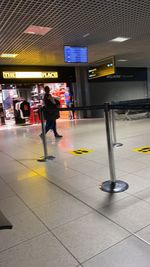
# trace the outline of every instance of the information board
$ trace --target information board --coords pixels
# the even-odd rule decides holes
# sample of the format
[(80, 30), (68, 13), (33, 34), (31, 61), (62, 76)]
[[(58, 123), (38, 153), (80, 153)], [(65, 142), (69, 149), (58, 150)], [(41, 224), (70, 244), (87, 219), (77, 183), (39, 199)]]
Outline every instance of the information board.
[(88, 51), (87, 47), (70, 46), (64, 46), (64, 59), (65, 63), (87, 63), (88, 61)]

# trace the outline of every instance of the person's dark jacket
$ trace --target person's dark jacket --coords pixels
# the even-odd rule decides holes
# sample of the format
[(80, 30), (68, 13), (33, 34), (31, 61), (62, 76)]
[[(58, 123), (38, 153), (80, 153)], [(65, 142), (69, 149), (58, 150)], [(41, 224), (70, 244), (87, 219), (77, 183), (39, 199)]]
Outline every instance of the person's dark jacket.
[(54, 120), (58, 119), (60, 117), (58, 107), (59, 109), (60, 104), (59, 100), (55, 99), (54, 98), (55, 102), (54, 100), (55, 103), (54, 104), (51, 100), (51, 98), (49, 94), (45, 94), (44, 97), (44, 117), (47, 121), (47, 119)]

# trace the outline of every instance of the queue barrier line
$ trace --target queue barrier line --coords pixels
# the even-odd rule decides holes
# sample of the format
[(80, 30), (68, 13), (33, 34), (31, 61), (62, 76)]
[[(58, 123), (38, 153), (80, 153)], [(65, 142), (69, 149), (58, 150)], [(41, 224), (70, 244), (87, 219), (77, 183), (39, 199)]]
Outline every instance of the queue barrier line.
[[(91, 110), (96, 110), (103, 109), (105, 114), (105, 120), (106, 132), (107, 140), (108, 158), (109, 162), (110, 180), (103, 182), (100, 187), (101, 190), (107, 192), (111, 193), (115, 193), (122, 192), (128, 189), (129, 185), (126, 182), (119, 180), (116, 179), (115, 168), (114, 156), (114, 152), (113, 148), (116, 146), (120, 146), (116, 141), (116, 136), (115, 123), (113, 110), (118, 109), (124, 110), (128, 109), (135, 110), (141, 109), (146, 110), (150, 110), (150, 99), (143, 99), (139, 100), (136, 100), (122, 101), (115, 103), (106, 103), (103, 105), (97, 105), (81, 107), (69, 108), (59, 108), (60, 111), (69, 111), (74, 110), (72, 111)], [(40, 110), (41, 121), (42, 135), (43, 148), (44, 152), (44, 157), (43, 157), (37, 160), (40, 162), (44, 162), (56, 158), (52, 156), (48, 156), (47, 147), (46, 137), (44, 123), (44, 112), (42, 107)], [(0, 210), (0, 230), (8, 229), (12, 229), (14, 227), (13, 226), (3, 214)]]
[[(128, 189), (129, 186), (126, 182), (119, 180), (116, 179), (115, 169), (114, 152), (114, 147), (123, 145), (121, 143), (117, 143), (116, 139), (116, 135), (115, 124), (114, 115), (113, 111), (116, 109), (123, 109), (121, 110), (130, 109), (142, 109), (146, 110), (149, 109), (150, 111), (150, 100), (148, 103), (148, 101), (144, 99), (142, 103), (138, 103), (141, 101), (134, 101), (134, 103), (129, 100), (129, 104), (128, 101), (124, 101), (116, 103), (105, 103), (102, 105), (84, 106), (80, 107), (68, 108), (59, 108), (59, 111), (69, 111), (74, 110), (72, 111), (93, 110), (100, 110), (100, 109), (104, 110), (105, 118), (105, 122), (106, 132), (107, 142), (108, 158), (109, 164), (110, 180), (108, 180), (104, 182), (100, 185), (100, 189), (103, 191), (111, 193), (117, 193), (122, 192)], [(40, 110), (41, 118), (42, 138), (43, 143), (44, 157), (38, 160), (38, 161), (43, 162), (50, 160), (51, 160), (55, 157), (51, 156), (48, 156), (47, 150), (47, 146), (45, 130), (44, 123), (44, 111), (42, 107)]]

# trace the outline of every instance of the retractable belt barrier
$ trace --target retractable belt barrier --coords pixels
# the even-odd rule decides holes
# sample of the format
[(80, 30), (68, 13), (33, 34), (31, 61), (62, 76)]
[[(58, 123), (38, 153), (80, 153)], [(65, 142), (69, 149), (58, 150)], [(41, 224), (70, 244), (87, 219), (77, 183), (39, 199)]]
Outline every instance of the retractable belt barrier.
[[(115, 193), (122, 192), (128, 189), (129, 186), (126, 182), (119, 180), (116, 179), (115, 169), (114, 154), (114, 147), (122, 146), (122, 144), (116, 142), (116, 137), (115, 124), (114, 115), (113, 111), (117, 109), (125, 110), (128, 109), (139, 110), (137, 109), (150, 110), (150, 99), (138, 99), (140, 100), (128, 101), (121, 101), (117, 102), (105, 103), (102, 105), (97, 105), (80, 107), (68, 108), (59, 108), (59, 111), (72, 111), (93, 110), (100, 110), (100, 109), (104, 110), (105, 118), (106, 135), (107, 139), (108, 158), (109, 164), (110, 180), (103, 182), (100, 187), (101, 190), (107, 192), (111, 193)], [(44, 123), (44, 112), (43, 108), (40, 109), (41, 119), (42, 137), (44, 152), (44, 158), (37, 160), (42, 162), (44, 161), (51, 160), (55, 157), (51, 156), (47, 156), (47, 147), (45, 130)]]
[(125, 109), (138, 110), (142, 109), (145, 110), (150, 110), (150, 103), (143, 103), (139, 104), (112, 104), (110, 105), (110, 109), (114, 109), (112, 110), (116, 109), (127, 110)]
[(150, 104), (150, 98), (143, 98), (145, 99), (140, 99), (128, 100), (118, 101), (114, 101), (110, 102), (114, 105), (117, 104), (125, 105), (129, 105), (132, 104), (130, 105), (135, 104)]
[(129, 109), (134, 110), (134, 109), (136, 110), (141, 109), (145, 110), (150, 109), (150, 98), (146, 98), (142, 99), (129, 100), (123, 101), (115, 101), (111, 102), (111, 107), (109, 108), (114, 109), (119, 109), (124, 110)]

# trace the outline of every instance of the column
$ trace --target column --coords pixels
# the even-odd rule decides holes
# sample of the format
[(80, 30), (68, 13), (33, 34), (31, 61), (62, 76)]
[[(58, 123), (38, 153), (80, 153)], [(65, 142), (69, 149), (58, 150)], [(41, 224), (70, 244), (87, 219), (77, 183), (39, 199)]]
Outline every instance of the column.
[[(80, 67), (80, 66), (75, 68), (76, 76), (76, 96), (77, 106), (89, 106), (90, 104), (90, 95), (88, 79), (88, 68), (86, 67)], [(86, 118), (91, 117), (91, 111), (81, 111), (80, 114), (80, 118)]]

